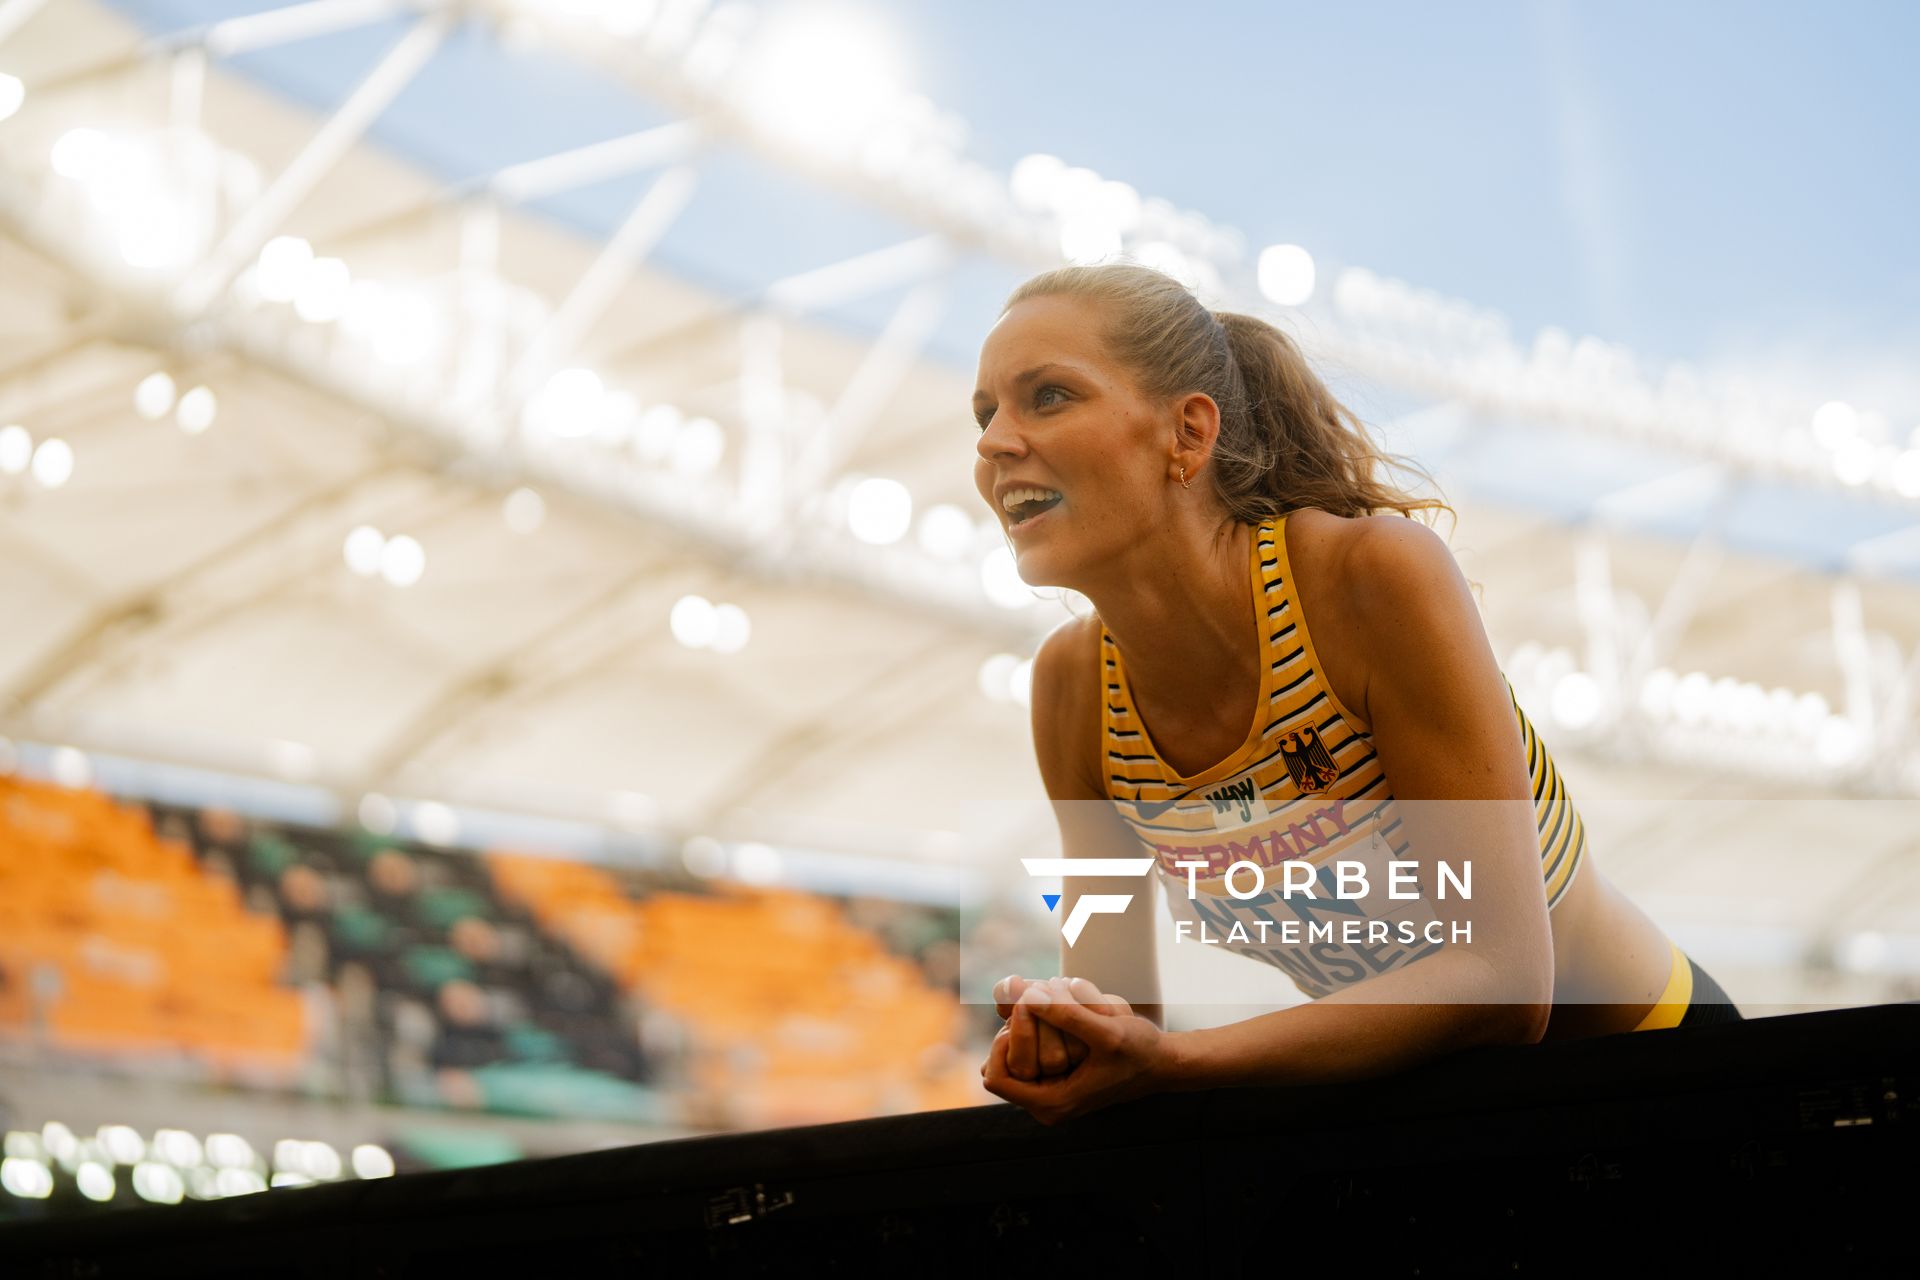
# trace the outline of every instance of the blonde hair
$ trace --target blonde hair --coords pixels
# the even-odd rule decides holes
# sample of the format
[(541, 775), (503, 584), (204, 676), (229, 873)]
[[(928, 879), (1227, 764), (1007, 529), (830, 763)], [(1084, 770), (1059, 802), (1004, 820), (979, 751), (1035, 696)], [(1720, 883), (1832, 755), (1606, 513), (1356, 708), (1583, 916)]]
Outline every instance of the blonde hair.
[(1334, 397), (1288, 335), (1255, 316), (1210, 310), (1184, 285), (1154, 268), (1127, 262), (1059, 267), (1032, 277), (1013, 290), (1001, 314), (1025, 299), (1063, 295), (1095, 303), (1103, 317), (1106, 347), (1132, 371), (1143, 392), (1158, 399), (1200, 390), (1218, 404), (1222, 423), (1204, 476), (1232, 519), (1249, 525), (1306, 506), (1350, 518), (1394, 510), (1405, 516), (1440, 510), (1455, 514), (1443, 498), (1414, 495), (1382, 477), (1391, 467), (1410, 471), (1431, 484), (1431, 476), (1410, 460), (1383, 452), (1374, 444), (1361, 420)]

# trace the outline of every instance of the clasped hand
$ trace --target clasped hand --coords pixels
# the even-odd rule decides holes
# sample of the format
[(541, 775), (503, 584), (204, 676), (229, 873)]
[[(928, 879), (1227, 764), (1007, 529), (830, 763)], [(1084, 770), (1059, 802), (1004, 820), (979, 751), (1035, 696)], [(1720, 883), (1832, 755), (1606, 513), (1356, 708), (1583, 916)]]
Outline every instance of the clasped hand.
[(1011, 976), (995, 985), (996, 1008), (1006, 1022), (995, 1038), (981, 1071), (985, 1088), (997, 1096), (1021, 1106), (1043, 1124), (1053, 1125), (1111, 1104), (1154, 1092), (1165, 1060), (1164, 1033), (1149, 1019), (1136, 1015), (1124, 998), (1104, 994), (1085, 978), (1040, 981)]

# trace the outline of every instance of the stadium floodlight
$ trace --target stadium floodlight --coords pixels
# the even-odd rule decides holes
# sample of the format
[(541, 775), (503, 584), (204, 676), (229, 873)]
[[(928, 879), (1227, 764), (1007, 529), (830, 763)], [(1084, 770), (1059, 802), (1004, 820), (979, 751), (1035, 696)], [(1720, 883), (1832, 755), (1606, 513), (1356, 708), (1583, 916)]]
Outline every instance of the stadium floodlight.
[(889, 545), (900, 540), (911, 526), (913, 503), (910, 491), (898, 481), (883, 477), (870, 477), (861, 480), (853, 486), (848, 496), (848, 525), (854, 536), (868, 545)]
[(17, 475), (27, 470), (34, 452), (33, 438), (26, 428), (18, 424), (10, 424), (0, 428), (0, 474)]
[(535, 489), (522, 486), (513, 490), (502, 503), (503, 519), (510, 530), (517, 534), (528, 535), (538, 530), (544, 521), (546, 513), (546, 503)]
[(155, 371), (142, 379), (135, 389), (134, 402), (136, 412), (143, 418), (150, 421), (157, 421), (173, 410), (176, 400), (176, 388), (173, 379), (164, 371)]
[(102, 1203), (113, 1200), (117, 1189), (114, 1175), (108, 1166), (98, 1162), (88, 1161), (81, 1163), (75, 1173), (76, 1186), (82, 1195), (91, 1200)]
[(1261, 252), (1257, 266), (1258, 286), (1263, 296), (1276, 305), (1290, 307), (1300, 307), (1312, 297), (1315, 284), (1315, 266), (1311, 254), (1301, 246), (1293, 244), (1281, 244), (1268, 247)]
[(939, 560), (954, 560), (963, 555), (974, 540), (976, 529), (973, 521), (960, 507), (949, 503), (938, 503), (929, 507), (920, 518), (917, 531), (917, 541), (923, 551)]
[(711, 601), (699, 595), (689, 594), (676, 601), (670, 612), (670, 628), (675, 639), (685, 647), (696, 649), (710, 647), (717, 633), (719, 625), (715, 609)]
[(199, 434), (211, 426), (217, 416), (218, 404), (215, 394), (206, 386), (196, 386), (181, 395), (176, 410), (176, 420), (181, 429), (189, 434)]
[(760, 23), (735, 68), (733, 93), (741, 109), (758, 128), (812, 151), (850, 154), (863, 134), (881, 121), (906, 96), (897, 74), (903, 58), (897, 47), (867, 14), (846, 5), (818, 4), (784, 7)]
[(71, 446), (61, 439), (54, 437), (42, 440), (34, 450), (32, 457), (31, 470), (34, 480), (46, 489), (56, 489), (63, 485), (71, 478), (74, 468), (74, 452)]
[(135, 1165), (132, 1176), (132, 1185), (137, 1196), (152, 1203), (172, 1205), (180, 1203), (185, 1196), (185, 1183), (179, 1170), (170, 1164), (146, 1161)]
[(54, 1179), (50, 1168), (42, 1162), (22, 1157), (10, 1156), (0, 1160), (0, 1188), (20, 1199), (45, 1199), (51, 1196), (54, 1186)]
[(395, 1174), (395, 1163), (390, 1153), (383, 1147), (376, 1144), (358, 1144), (350, 1152), (350, 1164), (355, 1175), (363, 1179), (390, 1177)]

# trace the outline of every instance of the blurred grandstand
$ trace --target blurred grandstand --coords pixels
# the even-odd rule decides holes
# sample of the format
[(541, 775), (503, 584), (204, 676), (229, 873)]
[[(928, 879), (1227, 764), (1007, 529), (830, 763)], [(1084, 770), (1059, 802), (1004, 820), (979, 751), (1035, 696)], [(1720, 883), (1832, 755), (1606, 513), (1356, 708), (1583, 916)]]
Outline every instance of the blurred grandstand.
[[(116, 1116), (231, 1094), (381, 1108), (391, 1116), (438, 1108), (614, 1124), (600, 1140), (829, 1120), (978, 1103), (977, 1064), (961, 1050), (967, 1014), (957, 1000), (957, 913), (923, 906), (617, 871), (543, 855), (449, 849), (160, 804), (146, 806), (25, 779), (0, 779), (0, 1105), (9, 1124), (23, 1107), (11, 1084), (25, 1074), (136, 1079), (135, 1103), (109, 1085)], [(341, 1160), (271, 1133), (236, 1135), (248, 1155), (223, 1165), (194, 1134), (170, 1140), (194, 1159), (162, 1159), (169, 1141), (111, 1122), (78, 1139), (66, 1119), (8, 1133), (9, 1185), (92, 1199), (166, 1198), (180, 1178), (140, 1189), (139, 1167), (157, 1162), (187, 1178), (207, 1172), (186, 1194), (210, 1194), (222, 1167), (291, 1183), (352, 1175)], [(386, 1146), (421, 1168), (436, 1162), (434, 1138), (408, 1143), (405, 1121), (384, 1120)], [(330, 1108), (281, 1106), (286, 1126)], [(96, 1195), (120, 1164), (126, 1192)], [(39, 1179), (29, 1163), (76, 1178)], [(159, 1130), (180, 1130), (180, 1116), (160, 1116)]]
[[(1187, 279), (1209, 300), (1286, 324), (1387, 444), (1432, 466), (1461, 515), (1453, 540), (1515, 689), (1551, 738), (1606, 872), (1746, 1004), (1862, 1003), (1920, 994), (1920, 875), (1908, 844), (1920, 771), (1914, 690), (1920, 686), (1920, 442), (1896, 429), (1920, 404), (1855, 405), (1707, 375), (1552, 328), (1520, 341), (1499, 313), (1285, 245), (1253, 253), (1233, 228), (1048, 155), (997, 172), (967, 157), (965, 122), (913, 95), (855, 103), (835, 122), (800, 109), (860, 80), (856, 39), (783, 49), (741, 4), (248, 2), (195, 5), (0, 0), (0, 894), (0, 1217), (153, 1200), (977, 1101), (994, 977), (1056, 968), (1054, 938), (1016, 863), (1056, 841), (1027, 736), (1026, 689), (1034, 643), (1083, 601), (1026, 588), (972, 487), (971, 352), (1009, 286), (1034, 269), (1124, 251)], [(1209, 959), (1169, 957), (1169, 1003), (1205, 988)]]

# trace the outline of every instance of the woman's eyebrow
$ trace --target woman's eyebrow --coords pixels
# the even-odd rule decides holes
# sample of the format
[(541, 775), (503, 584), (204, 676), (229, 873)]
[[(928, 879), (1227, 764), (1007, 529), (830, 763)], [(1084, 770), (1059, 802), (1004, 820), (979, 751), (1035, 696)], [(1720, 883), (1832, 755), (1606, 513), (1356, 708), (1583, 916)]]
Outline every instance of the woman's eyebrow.
[[(1019, 387), (1050, 371), (1058, 370), (1073, 373), (1079, 372), (1071, 366), (1054, 362), (1049, 362), (1029, 369), (1015, 377), (1014, 386)], [(977, 390), (973, 396), (973, 405), (977, 410), (984, 401), (990, 400), (989, 394), (984, 390)]]

